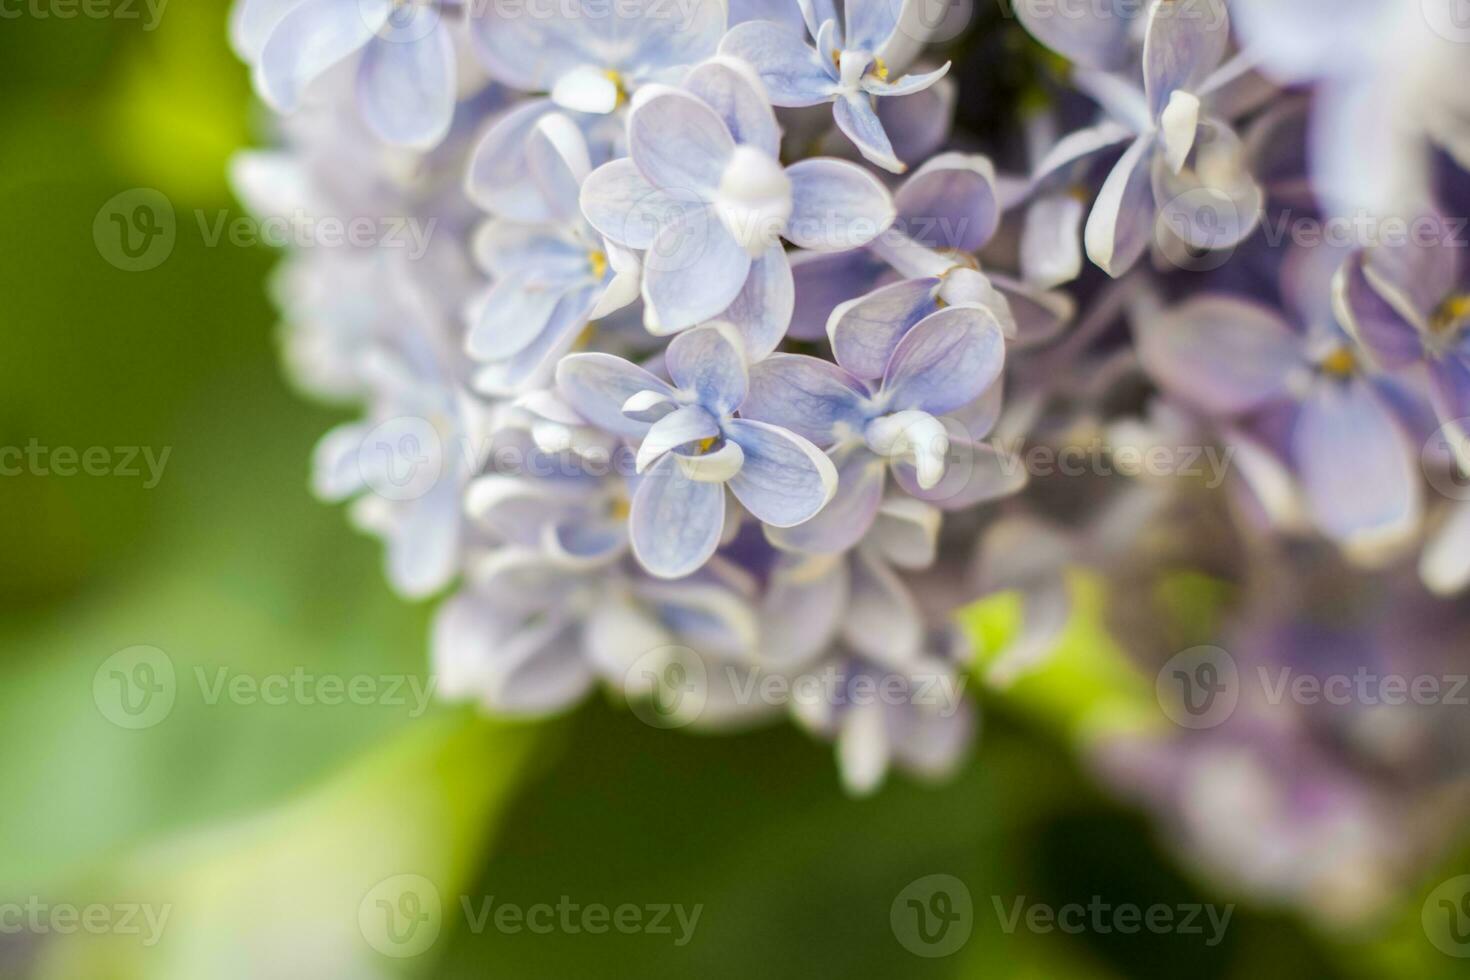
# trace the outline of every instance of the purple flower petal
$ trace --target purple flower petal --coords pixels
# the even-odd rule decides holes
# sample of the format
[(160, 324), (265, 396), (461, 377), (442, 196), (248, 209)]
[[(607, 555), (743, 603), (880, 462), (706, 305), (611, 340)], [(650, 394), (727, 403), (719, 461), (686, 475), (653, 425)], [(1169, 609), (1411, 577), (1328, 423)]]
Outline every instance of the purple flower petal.
[(994, 168), (984, 156), (946, 153), (932, 158), (904, 182), (895, 195), (899, 223), (907, 237), (931, 248), (967, 252), (977, 251), (990, 241), (999, 225), (1000, 209), (996, 191)]
[(1358, 380), (1343, 383), (1323, 379), (1303, 401), (1292, 435), (1292, 455), (1312, 517), (1324, 533), (1353, 551), (1371, 555), (1383, 548), (1401, 543), (1416, 531), (1421, 512), (1422, 479), (1416, 457), (1393, 415), (1368, 383)]
[(1147, 248), (1153, 232), (1155, 215), (1154, 194), (1151, 179), (1151, 159), (1155, 144), (1153, 135), (1144, 135), (1135, 140), (1106, 179), (1089, 216), (1084, 234), (1087, 252), (1092, 261), (1111, 276), (1119, 277), (1134, 265)]
[(1220, 296), (1195, 299), (1160, 315), (1137, 317), (1134, 324), (1140, 359), (1152, 379), (1172, 395), (1214, 416), (1241, 415), (1288, 394), (1288, 379), (1304, 367), (1300, 339), (1275, 312), (1257, 303)]
[[(382, 139), (394, 144), (425, 150), (438, 145), (449, 132), (456, 102), (455, 53), (449, 30), (439, 19), (425, 32), (418, 28), (400, 28), (374, 39), (366, 47), (357, 76), (358, 100), (368, 124)], [(415, 18), (443, 16), (436, 8), (419, 8)]]
[(1144, 51), (1144, 79), (1151, 113), (1157, 118), (1177, 89), (1193, 93), (1222, 61), (1229, 39), (1229, 19), (1225, 0), (1191, 0), (1185, 3), (1167, 2), (1153, 4), (1147, 21)]

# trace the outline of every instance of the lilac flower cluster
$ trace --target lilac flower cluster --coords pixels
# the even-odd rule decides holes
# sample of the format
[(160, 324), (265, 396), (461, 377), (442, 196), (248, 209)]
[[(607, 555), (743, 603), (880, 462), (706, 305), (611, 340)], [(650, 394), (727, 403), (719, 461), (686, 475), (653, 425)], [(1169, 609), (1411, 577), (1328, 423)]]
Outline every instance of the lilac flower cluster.
[[(278, 119), (278, 148), (240, 156), (235, 183), (252, 208), (394, 218), (434, 230), (422, 257), (385, 247), (291, 254), (276, 281), (291, 369), (310, 393), (364, 403), (367, 415), (328, 434), (317, 451), (315, 487), (387, 544), (389, 581), (410, 598), (444, 593), (432, 640), (440, 692), (510, 714), (562, 711), (602, 683), (631, 700), (675, 701), (701, 678), (675, 722), (734, 728), (784, 713), (837, 745), (844, 778), (856, 792), (875, 788), (891, 764), (935, 776), (959, 764), (977, 725), (972, 701), (914, 693), (962, 688), (972, 664), (954, 612), (996, 589), (1019, 592), (1025, 609), (1019, 635), (985, 680), (1004, 687), (1042, 662), (1070, 614), (1066, 569), (1112, 570), (1164, 528), (1197, 539), (1177, 505), (1201, 491), (1186, 478), (1029, 479), (1022, 445), (1227, 449), (1226, 523), (1262, 562), (1287, 549), (1322, 549), (1352, 575), (1397, 573), (1398, 591), (1452, 595), (1470, 584), (1470, 507), (1453, 498), (1470, 468), (1470, 301), (1454, 210), (1468, 194), (1464, 39), (1400, 1), (1159, 0), (1113, 6), (1010, 0), (1016, 19), (988, 19), (970, 34), (1006, 33), (1027, 80), (1014, 105), (995, 103), (988, 141), (953, 127), (957, 95), (984, 66), (932, 59), (925, 13), (900, 0), (237, 0), (232, 39)], [(1409, 219), (1424, 236), (1366, 236), (1352, 249), (1268, 241), (1296, 219)], [(837, 678), (817, 700), (753, 695), (820, 674)]]

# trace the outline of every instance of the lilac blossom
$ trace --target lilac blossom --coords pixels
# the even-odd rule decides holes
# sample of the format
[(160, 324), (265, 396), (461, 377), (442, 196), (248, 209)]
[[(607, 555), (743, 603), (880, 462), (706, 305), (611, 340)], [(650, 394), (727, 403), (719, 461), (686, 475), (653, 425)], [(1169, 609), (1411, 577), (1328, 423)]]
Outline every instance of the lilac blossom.
[(1126, 142), (1127, 148), (1101, 187), (1083, 232), (1088, 256), (1113, 277), (1127, 272), (1147, 249), (1156, 232), (1156, 221), (1187, 245), (1200, 249), (1232, 248), (1253, 231), (1261, 215), (1261, 192), (1245, 166), (1242, 144), (1227, 122), (1209, 114), (1211, 96), (1242, 74), (1248, 63), (1238, 58), (1221, 66), (1229, 43), (1229, 22), (1224, 0), (1182, 4), (1153, 0), (1148, 12), (1143, 57), (1144, 90), (1114, 75), (1079, 70), (1076, 81), (1107, 111), (1110, 120), (1062, 139), (1038, 168), (1038, 184), (1072, 168), (1082, 160)]
[(746, 399), (750, 381), (738, 338), (731, 338), (727, 327), (707, 326), (681, 334), (669, 346), (666, 362), (672, 385), (630, 362), (605, 354), (574, 354), (563, 359), (557, 370), (557, 384), (563, 398), (584, 417), (607, 430), (639, 441), (635, 467), (641, 476), (632, 498), (629, 522), (633, 553), (653, 575), (676, 579), (694, 572), (708, 561), (719, 545), (726, 524), (725, 485), (756, 520), (773, 527), (792, 527), (809, 520), (826, 506), (836, 489), (837, 475), (831, 462), (803, 436), (754, 418), (734, 417)]
[(567, 351), (588, 323), (636, 301), (641, 268), (636, 254), (603, 240), (582, 217), (578, 201), (581, 186), (592, 166), (583, 133), (562, 114), (543, 115), (528, 139), (526, 152), (550, 221), (534, 225), (494, 218), (481, 227), (474, 241), (475, 256), (494, 281), (474, 303), (466, 343), (469, 356), (487, 365), (478, 372), (475, 386), (486, 393), (506, 394), (549, 381), (557, 359)]
[(483, 208), (508, 217), (535, 222), (545, 217), (535, 193), (532, 165), (525, 155), (526, 137), (542, 116), (559, 110), (574, 121), (587, 133), (594, 165), (604, 163), (623, 143), (623, 118), (632, 96), (650, 83), (677, 83), (686, 68), (714, 54), (727, 23), (723, 0), (694, 0), (678, 4), (652, 0), (622, 0), (611, 5), (590, 0), (572, 0), (548, 10), (529, 5), (503, 8), (493, 3), (470, 23), (470, 35), (490, 76), (508, 86), (539, 95), (500, 115), (485, 133), (469, 166), (469, 193)]
[[(973, 427), (960, 418), (944, 418), (976, 405), (999, 377), (1004, 361), (1004, 337), (994, 316), (982, 307), (946, 308), (917, 321), (911, 319), (912, 297), (899, 297), (879, 320), (847, 320), (831, 338), (837, 364), (798, 354), (775, 354), (754, 366), (751, 372), (751, 390), (742, 413), (796, 432), (830, 451), (837, 471), (837, 494), (827, 511), (801, 526), (768, 532), (778, 545), (802, 551), (842, 552), (865, 536), (881, 505), (888, 470), (907, 493), (961, 507), (1017, 489), (991, 448), (979, 443), (989, 426), (984, 421)], [(952, 445), (978, 471), (959, 475), (960, 487), (943, 484)]]
[(758, 82), (742, 63), (721, 57), (691, 70), (682, 89), (663, 87), (646, 89), (628, 116), (629, 155), (594, 170), (583, 185), (581, 200), (586, 219), (610, 241), (645, 253), (642, 290), (649, 330), (666, 335), (718, 317), (739, 327), (748, 353), (756, 359), (773, 350), (787, 330), (794, 301), (790, 265), (780, 239), (815, 250), (844, 250), (868, 243), (893, 222), (892, 197), (870, 173), (852, 163), (824, 158), (805, 160), (784, 169), (778, 159), (779, 130)]
[(920, 75), (894, 75), (901, 68), (884, 60), (893, 47), (907, 4), (883, 0), (847, 0), (840, 23), (833, 0), (799, 0), (808, 37), (774, 21), (751, 21), (732, 28), (720, 45), (721, 53), (743, 59), (756, 67), (774, 105), (794, 107), (833, 103), (835, 123), (869, 161), (899, 174), (907, 169), (897, 156), (874, 106), (875, 98), (910, 95), (934, 85), (948, 72), (949, 64)]
[(384, 0), (239, 0), (231, 31), (237, 51), (253, 64), (257, 89), (276, 110), (289, 113), (301, 106), (314, 82), (347, 58), (356, 58), (356, 105), (376, 135), (389, 142), (427, 151), (437, 145), (449, 131), (458, 92), (455, 43), (450, 22), (462, 13), (457, 4), (447, 0), (407, 3)]

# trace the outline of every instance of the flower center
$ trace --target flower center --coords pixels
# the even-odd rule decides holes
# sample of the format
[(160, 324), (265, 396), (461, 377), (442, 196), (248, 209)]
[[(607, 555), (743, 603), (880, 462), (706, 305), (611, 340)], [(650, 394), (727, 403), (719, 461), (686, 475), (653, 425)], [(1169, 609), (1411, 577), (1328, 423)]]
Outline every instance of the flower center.
[(1325, 374), (1337, 378), (1347, 378), (1355, 374), (1357, 370), (1357, 360), (1352, 351), (1345, 347), (1339, 347), (1322, 360), (1320, 367)]
[(740, 144), (735, 149), (722, 175), (715, 201), (716, 210), (722, 222), (735, 240), (753, 257), (761, 256), (786, 231), (793, 207), (791, 181), (778, 161), (755, 147)]
[(1461, 293), (1452, 295), (1445, 299), (1430, 318), (1430, 328), (1436, 335), (1444, 335), (1456, 332), (1470, 319), (1470, 294)]

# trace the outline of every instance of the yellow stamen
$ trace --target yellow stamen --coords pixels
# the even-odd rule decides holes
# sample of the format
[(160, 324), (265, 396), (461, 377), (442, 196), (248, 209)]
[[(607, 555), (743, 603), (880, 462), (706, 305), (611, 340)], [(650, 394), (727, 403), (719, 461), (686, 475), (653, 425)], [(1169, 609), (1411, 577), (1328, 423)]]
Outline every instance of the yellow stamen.
[(1353, 353), (1345, 347), (1339, 347), (1321, 362), (1321, 368), (1325, 374), (1335, 377), (1344, 378), (1352, 376), (1357, 371), (1357, 360)]
[(875, 75), (881, 80), (886, 82), (889, 78), (889, 70), (884, 61), (881, 57), (875, 57), (871, 73)]
[(1444, 301), (1432, 316), (1430, 322), (1431, 329), (1436, 333), (1445, 333), (1470, 318), (1470, 294), (1457, 294), (1449, 297)]
[(617, 94), (615, 108), (621, 108), (628, 100), (628, 94), (624, 80), (620, 73), (615, 70), (607, 69), (602, 73), (614, 84)]
[(610, 516), (612, 520), (620, 522), (626, 520), (629, 516), (631, 507), (628, 498), (624, 496), (618, 496), (612, 501), (610, 509)]
[(717, 437), (712, 436), (701, 440), (696, 445), (697, 454), (703, 455), (709, 452), (717, 441)]
[(595, 280), (600, 281), (604, 278), (608, 268), (608, 259), (605, 253), (600, 251), (594, 251), (589, 253), (589, 263), (591, 267), (592, 275)]

